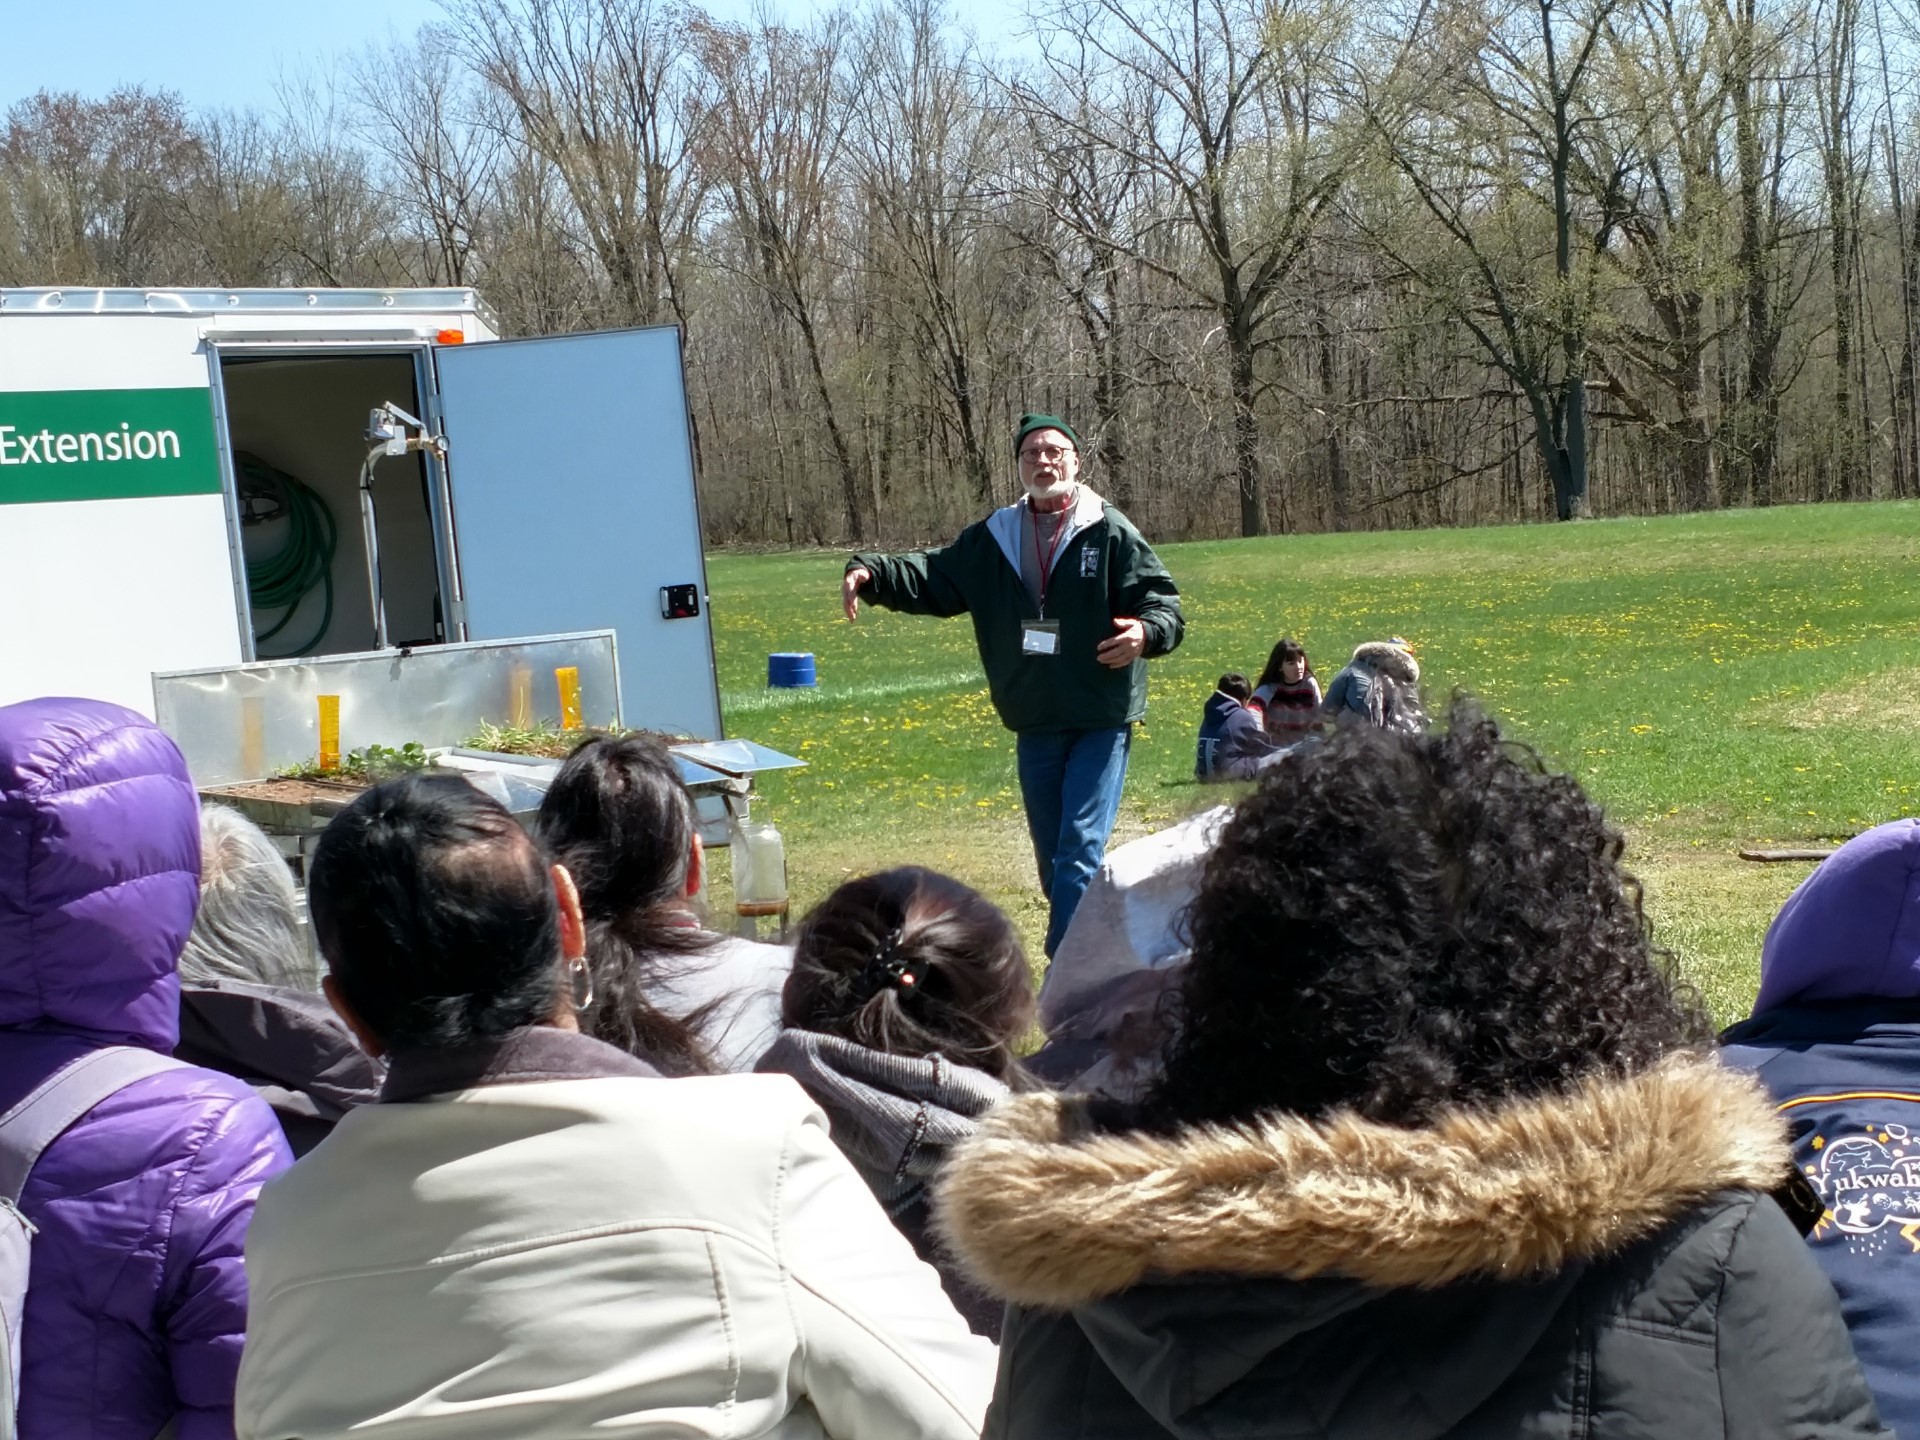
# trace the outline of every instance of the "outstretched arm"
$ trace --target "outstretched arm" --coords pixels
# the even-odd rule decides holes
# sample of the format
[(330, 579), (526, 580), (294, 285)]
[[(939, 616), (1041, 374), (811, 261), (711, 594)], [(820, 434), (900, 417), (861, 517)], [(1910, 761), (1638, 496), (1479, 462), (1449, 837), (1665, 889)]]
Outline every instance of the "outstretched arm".
[(843, 607), (850, 621), (857, 619), (859, 600), (906, 613), (953, 617), (969, 609), (962, 583), (963, 568), (954, 554), (969, 538), (965, 534), (951, 545), (930, 550), (896, 554), (855, 554), (848, 562), (842, 581)]

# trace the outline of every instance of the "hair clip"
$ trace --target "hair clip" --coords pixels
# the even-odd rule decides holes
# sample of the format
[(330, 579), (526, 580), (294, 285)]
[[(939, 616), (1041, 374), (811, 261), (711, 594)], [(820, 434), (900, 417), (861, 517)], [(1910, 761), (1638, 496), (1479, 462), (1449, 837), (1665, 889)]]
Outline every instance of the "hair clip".
[(903, 931), (897, 926), (883, 938), (877, 951), (864, 967), (857, 983), (861, 1004), (887, 986), (902, 990), (914, 990), (923, 978), (923, 967), (917, 967), (899, 952), (898, 946)]

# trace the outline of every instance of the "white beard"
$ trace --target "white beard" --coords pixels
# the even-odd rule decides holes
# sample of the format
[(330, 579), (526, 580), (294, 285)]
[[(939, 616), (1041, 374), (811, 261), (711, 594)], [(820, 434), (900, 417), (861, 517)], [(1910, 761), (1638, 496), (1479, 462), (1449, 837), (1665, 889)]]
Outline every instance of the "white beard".
[(1075, 487), (1076, 481), (1064, 478), (1050, 484), (1042, 484), (1034, 482), (1026, 482), (1024, 488), (1029, 499), (1033, 501), (1048, 502), (1060, 500), (1069, 495)]

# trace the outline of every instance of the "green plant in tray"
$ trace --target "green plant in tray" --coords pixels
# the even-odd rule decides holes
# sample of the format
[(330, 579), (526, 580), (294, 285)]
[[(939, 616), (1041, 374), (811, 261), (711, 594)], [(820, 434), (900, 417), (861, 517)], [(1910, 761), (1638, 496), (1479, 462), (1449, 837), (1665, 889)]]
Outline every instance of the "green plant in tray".
[(608, 726), (586, 726), (567, 730), (544, 722), (528, 727), (482, 721), (472, 736), (463, 742), (463, 747), (497, 753), (563, 759), (585, 740), (602, 736), (621, 736), (655, 733), (668, 744), (681, 742), (683, 736)]
[(337, 768), (325, 769), (316, 761), (288, 767), (277, 773), (284, 778), (307, 780), (326, 780), (370, 784), (422, 769), (430, 762), (426, 749), (420, 742), (408, 742), (396, 748), (373, 744), (348, 752)]

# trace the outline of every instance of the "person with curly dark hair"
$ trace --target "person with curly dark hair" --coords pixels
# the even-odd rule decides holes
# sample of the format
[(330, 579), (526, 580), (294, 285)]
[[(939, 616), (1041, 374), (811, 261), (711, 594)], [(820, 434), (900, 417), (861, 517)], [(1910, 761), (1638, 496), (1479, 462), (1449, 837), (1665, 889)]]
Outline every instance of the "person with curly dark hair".
[(929, 1185), (953, 1146), (972, 1134), (980, 1116), (1016, 1088), (1027, 1088), (1015, 1049), (1032, 1025), (1035, 1003), (1030, 969), (1017, 932), (1000, 909), (959, 880), (918, 867), (903, 867), (845, 882), (809, 914), (801, 926), (782, 1007), (783, 1030), (757, 1069), (792, 1076), (829, 1115), (833, 1137), (923, 1259), (938, 1270), (950, 1297), (976, 1334), (998, 1339), (1001, 1303), (966, 1283), (928, 1233)]
[(987, 1438), (1301, 1435), (1403, 1440), (1560, 1434), (1648, 1439), (1885, 1436), (1827, 1283), (1770, 1193), (1791, 1169), (1783, 1128), (1756, 1082), (1717, 1063), (1706, 1017), (1652, 944), (1618, 833), (1572, 778), (1551, 773), (1464, 700), (1443, 734), (1405, 735), (1359, 726), (1285, 760), (1229, 819), (1206, 863), (1188, 921), (1193, 942), (1164, 1075), (1138, 1107), (1096, 1097), (1022, 1096), (1000, 1107), (950, 1160), (937, 1194), (938, 1226), (978, 1282), (1011, 1302)]

